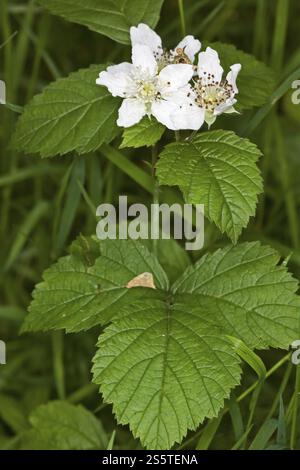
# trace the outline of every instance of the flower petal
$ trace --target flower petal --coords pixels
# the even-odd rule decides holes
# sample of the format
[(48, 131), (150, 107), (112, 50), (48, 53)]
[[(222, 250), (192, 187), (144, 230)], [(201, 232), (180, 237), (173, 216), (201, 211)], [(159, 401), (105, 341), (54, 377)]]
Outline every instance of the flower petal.
[(154, 53), (158, 55), (157, 58), (161, 56), (163, 51), (162, 47), (162, 43), (161, 39), (158, 34), (154, 31), (147, 25), (141, 22), (137, 27), (130, 27), (130, 34), (132, 46), (133, 47), (136, 45), (141, 45), (148, 46)]
[(96, 84), (106, 86), (109, 91), (113, 96), (117, 96), (124, 97), (130, 86), (132, 82), (130, 75), (134, 69), (133, 65), (129, 63), (125, 62), (118, 65), (109, 66), (106, 71), (101, 72), (98, 79), (96, 80)]
[(132, 62), (134, 66), (140, 68), (143, 72), (147, 72), (152, 76), (156, 75), (157, 71), (157, 62), (154, 56), (153, 52), (148, 46), (140, 45), (139, 44), (132, 47)]
[(161, 123), (167, 127), (169, 129), (173, 130), (177, 130), (175, 125), (171, 118), (171, 114), (176, 111), (176, 105), (174, 102), (166, 100), (160, 100), (152, 103), (151, 110), (152, 115)]
[(121, 127), (130, 127), (139, 122), (143, 117), (146, 113), (146, 109), (145, 104), (140, 101), (136, 99), (129, 98), (124, 100), (119, 110), (119, 117), (117, 121), (117, 125)]
[(176, 52), (177, 49), (182, 49), (185, 51), (184, 52), (191, 62), (192, 63), (194, 63), (195, 55), (200, 51), (201, 47), (201, 43), (199, 40), (195, 39), (193, 35), (188, 35), (179, 43), (173, 52), (177, 53)]
[(234, 94), (236, 94), (238, 93), (238, 89), (236, 83), (237, 76), (241, 69), (241, 64), (235, 64), (230, 67), (230, 72), (227, 74), (226, 79), (229, 84), (232, 85)]
[(171, 115), (171, 119), (173, 122), (176, 130), (183, 130), (187, 129), (192, 130), (199, 130), (204, 123), (205, 115), (205, 111), (203, 108), (199, 107), (194, 104), (189, 105), (185, 104), (177, 108)]
[(187, 85), (193, 76), (194, 71), (193, 70), (193, 66), (188, 64), (171, 64), (163, 68), (159, 75), (160, 83), (160, 90), (162, 95), (175, 91), (184, 86)]
[(186, 129), (195, 130), (199, 130), (203, 124), (205, 115), (205, 110), (195, 104), (196, 95), (191, 86), (188, 85), (175, 92), (169, 95), (168, 100), (172, 101), (176, 105), (170, 116), (176, 130), (182, 130)]
[(206, 51), (199, 53), (198, 72), (199, 78), (200, 76), (205, 83), (212, 81), (207, 77), (210, 75), (214, 81), (219, 82), (222, 80), (223, 68), (221, 67), (219, 57), (217, 52), (209, 47), (207, 47)]

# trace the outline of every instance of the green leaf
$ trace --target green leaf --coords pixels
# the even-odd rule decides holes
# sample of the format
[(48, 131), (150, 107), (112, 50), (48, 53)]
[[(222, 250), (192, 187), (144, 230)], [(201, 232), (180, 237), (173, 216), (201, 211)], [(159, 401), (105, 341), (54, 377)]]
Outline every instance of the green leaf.
[(60, 79), (46, 87), (42, 93), (38, 95), (25, 107), (24, 112), (19, 119), (13, 139), (13, 146), (18, 150), (30, 153), (38, 153), (43, 157), (62, 155), (75, 150), (80, 154), (94, 151), (104, 143), (109, 143), (117, 134), (119, 130), (116, 124), (118, 107), (120, 103), (119, 99), (113, 98), (105, 88), (96, 85), (96, 79), (99, 73), (105, 66), (95, 66), (72, 73), (69, 77)]
[(258, 242), (240, 244), (235, 247), (230, 246), (219, 250), (212, 254), (206, 254), (195, 265), (188, 268), (183, 275), (173, 286), (173, 292), (188, 293), (199, 297), (199, 302), (206, 304), (207, 311), (213, 324), (222, 325), (224, 334), (231, 335), (244, 341), (249, 347), (263, 349), (271, 346), (287, 349), (295, 337), (299, 320), (299, 297), (295, 295), (298, 288), (298, 283), (287, 271), (285, 266), (278, 265), (279, 257), (278, 253), (269, 247), (263, 246)]
[(208, 422), (204, 428), (196, 447), (196, 450), (208, 450), (220, 426), (223, 417), (223, 413), (221, 412), (218, 417), (213, 419), (209, 421)]
[(227, 337), (231, 342), (234, 345), (236, 353), (255, 371), (257, 375), (260, 382), (264, 381), (267, 373), (266, 368), (261, 358), (245, 345), (245, 343), (239, 339), (233, 337), (228, 335)]
[(99, 349), (94, 359), (93, 373), (95, 382), (100, 385), (100, 389), (106, 401), (114, 404), (114, 411), (120, 424), (129, 424), (134, 435), (139, 438), (146, 447), (152, 449), (170, 449), (175, 442), (180, 442), (188, 429), (195, 429), (207, 417), (211, 418), (217, 415), (230, 391), (240, 380), (240, 372), (239, 360), (228, 340), (221, 334), (222, 328), (213, 327), (205, 318), (205, 311), (191, 301), (187, 304), (178, 296), (170, 296), (164, 292), (151, 290), (151, 298), (139, 301), (122, 309), (122, 315), (109, 326), (99, 340)]
[(123, 135), (123, 140), (120, 146), (120, 148), (132, 147), (137, 148), (145, 146), (148, 147), (153, 145), (160, 140), (166, 128), (155, 119), (150, 119), (146, 116), (141, 122), (136, 125), (124, 130)]
[[(279, 255), (272, 249), (256, 243), (246, 243), (221, 249), (212, 254), (207, 254), (194, 265), (189, 267), (170, 289), (164, 272), (156, 259), (141, 242), (129, 240), (94, 241), (81, 237), (71, 248), (71, 255), (60, 260), (44, 274), (44, 282), (37, 286), (25, 325), (26, 330), (61, 328), (73, 331), (112, 321), (100, 337), (93, 367), (94, 381), (99, 385), (105, 401), (113, 404), (117, 419), (122, 424), (129, 424), (133, 433), (147, 448), (170, 449), (175, 442), (180, 442), (189, 429), (196, 429), (205, 418), (216, 417), (233, 387), (240, 381), (240, 354), (263, 376), (263, 364), (247, 348), (288, 347), (294, 339), (299, 319), (299, 298), (295, 295), (298, 285), (283, 265), (278, 265)], [(127, 282), (143, 272), (153, 273), (156, 288), (126, 288)], [(227, 336), (235, 337), (233, 342)]]
[(192, 142), (179, 142), (168, 145), (161, 154), (157, 167), (157, 175), (161, 185), (178, 185), (183, 192), (187, 203), (204, 204), (205, 215), (218, 226), (222, 233), (226, 232), (235, 244), (243, 228), (247, 226), (250, 217), (255, 214), (258, 194), (262, 191), (262, 180), (256, 162), (261, 154), (258, 148), (246, 139), (241, 138), (229, 131), (218, 130), (199, 134)]
[(240, 438), (244, 435), (245, 431), (244, 421), (241, 409), (241, 407), (234, 392), (231, 395), (230, 399), (228, 402), (228, 408), (230, 415), (232, 426), (234, 437), (236, 441), (235, 446), (239, 447), (238, 446)]
[(275, 75), (273, 70), (262, 62), (257, 60), (255, 57), (236, 48), (235, 46), (216, 42), (217, 43), (208, 44), (219, 53), (222, 66), (226, 74), (234, 63), (239, 63), (243, 66), (238, 76), (237, 85), (240, 93), (236, 96), (237, 102), (236, 109), (239, 110), (247, 109), (264, 105), (269, 98), (271, 93), (274, 91), (276, 83)]
[(251, 444), (249, 448), (249, 450), (264, 450), (266, 447), (271, 438), (274, 434), (278, 428), (278, 421), (273, 419), (270, 419), (264, 423), (255, 437)]
[(86, 26), (91, 30), (107, 36), (116, 41), (126, 44), (130, 43), (129, 32), (130, 26), (143, 22), (147, 23), (150, 27), (154, 27), (158, 21), (163, 0), (66, 0), (38, 0), (41, 5), (48, 9), (52, 13), (61, 16), (70, 21)]
[(40, 440), (46, 444), (48, 448), (60, 450), (77, 450), (100, 449), (105, 449), (107, 445), (107, 438), (100, 422), (93, 414), (80, 405), (76, 406), (64, 401), (54, 401), (44, 405), (39, 406), (30, 416), (30, 421), (35, 431), (38, 432)]
[(76, 216), (81, 196), (78, 183), (84, 184), (86, 168), (85, 167), (85, 157), (78, 157), (73, 163), (70, 173), (70, 178), (66, 192), (66, 197), (65, 202), (61, 201), (59, 205), (62, 212), (58, 225), (55, 229), (54, 250), (55, 253), (60, 253), (64, 246), (72, 228), (73, 223)]
[(279, 402), (279, 409), (278, 426), (276, 440), (276, 444), (285, 448), (287, 448), (287, 429), (285, 411), (283, 400), (281, 395), (280, 397)]
[(120, 303), (127, 296), (141, 295), (139, 289), (126, 289), (127, 283), (135, 277), (145, 272), (153, 273), (155, 286), (168, 289), (168, 280), (162, 268), (146, 247), (129, 240), (116, 241), (108, 240), (98, 244), (100, 251), (96, 260), (90, 252), (82, 254), (80, 248), (77, 244), (72, 249), (72, 254), (62, 258), (56, 263), (44, 272), (43, 277), (44, 281), (36, 286), (28, 314), (23, 325), (23, 331), (45, 331), (53, 329), (65, 329), (70, 332), (85, 330), (99, 324), (107, 323), (118, 311)]

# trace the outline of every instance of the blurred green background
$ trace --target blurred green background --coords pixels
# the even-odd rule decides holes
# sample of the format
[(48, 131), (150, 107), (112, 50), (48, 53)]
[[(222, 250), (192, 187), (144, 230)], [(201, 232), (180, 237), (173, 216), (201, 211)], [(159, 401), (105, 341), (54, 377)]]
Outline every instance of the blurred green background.
[[(0, 105), (0, 337), (7, 343), (7, 365), (0, 365), (0, 449), (41, 448), (36, 435), (30, 432), (29, 415), (39, 405), (55, 399), (65, 399), (74, 404), (82, 403), (101, 421), (107, 441), (113, 434), (114, 448), (131, 449), (140, 447), (126, 427), (117, 426), (110, 407), (102, 403), (96, 387), (90, 384), (90, 368), (99, 328), (87, 333), (66, 336), (61, 333), (38, 335), (18, 335), (36, 282), (40, 282), (43, 270), (65, 252), (71, 241), (81, 234), (95, 233), (95, 218), (91, 205), (117, 201), (119, 194), (128, 194), (129, 200), (150, 202), (150, 195), (104, 155), (97, 153), (80, 157), (72, 155), (43, 160), (39, 157), (15, 153), (9, 146), (18, 115), (26, 103), (52, 81), (93, 64), (125, 61), (130, 55), (130, 47), (118, 44), (109, 39), (47, 13), (34, 1), (0, 0), (0, 78), (7, 83), (7, 106)], [(300, 279), (300, 106), (293, 105), (289, 90), (277, 103), (270, 106), (266, 117), (250, 136), (265, 154), (260, 163), (264, 179), (265, 191), (259, 202), (257, 214), (243, 234), (243, 240), (257, 239), (274, 246), (289, 263), (289, 269)], [(292, 75), (300, 79), (300, 55), (299, 32), (300, 2), (295, 0), (184, 0), (187, 33), (197, 36), (202, 41), (223, 41), (252, 54), (273, 68), (277, 81), (276, 91), (284, 80)], [(285, 358), (265, 383), (255, 410), (249, 443), (257, 436), (267, 417), (279, 418), (281, 439), (274, 439), (274, 430), (259, 437), (255, 447), (290, 448), (289, 434), (300, 414), (295, 419), (295, 369)], [(238, 428), (241, 418), (248, 419), (250, 401), (250, 393), (239, 402), (232, 400), (230, 412), (219, 422), (190, 434), (181, 446), (193, 449), (197, 446), (204, 448), (229, 449), (237, 445)], [(173, 47), (181, 39), (180, 20), (177, 0), (165, 0), (157, 30), (167, 46)], [(258, 110), (250, 110), (239, 116), (220, 118), (214, 127), (229, 128), (241, 134)], [(148, 171), (149, 149), (127, 150), (125, 155), (137, 165)], [(207, 225), (205, 250), (228, 243), (213, 226)], [(286, 356), (286, 352), (270, 350), (261, 355), (268, 369)], [(242, 394), (257, 378), (247, 366), (240, 389), (235, 391), (236, 396)], [(300, 431), (292, 445), (300, 450)]]

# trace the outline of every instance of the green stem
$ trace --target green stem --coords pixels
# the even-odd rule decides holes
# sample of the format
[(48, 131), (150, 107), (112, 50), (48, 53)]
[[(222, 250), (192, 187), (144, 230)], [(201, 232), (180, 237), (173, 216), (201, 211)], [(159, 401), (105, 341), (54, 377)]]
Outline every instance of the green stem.
[(18, 31), (16, 31), (13, 33), (6, 39), (5, 40), (0, 46), (0, 50), (10, 42), (18, 33)]
[(273, 416), (277, 409), (280, 401), (280, 399), (283, 395), (286, 388), (288, 384), (289, 380), (292, 370), (293, 366), (292, 362), (290, 362), (286, 370), (282, 381), (278, 390), (276, 394), (276, 396), (271, 407), (265, 420), (265, 422), (270, 420)]
[(255, 25), (254, 34), (253, 53), (256, 57), (266, 62), (267, 46), (267, 36), (269, 16), (268, 15), (268, 6), (266, 0), (257, 0), (256, 4)]
[(64, 400), (66, 396), (65, 390), (64, 369), (63, 357), (64, 343), (64, 339), (62, 331), (57, 331), (52, 333), (52, 339), (53, 361), (54, 375), (57, 394), (59, 399)]
[(185, 14), (184, 11), (183, 0), (178, 0), (178, 4), (180, 16), (181, 28), (182, 35), (185, 36), (186, 34)]
[[(267, 371), (266, 375), (266, 379), (270, 377), (272, 375), (284, 364), (289, 360), (290, 360), (290, 353), (286, 355), (280, 360), (270, 369)], [(238, 403), (239, 402), (245, 399), (248, 395), (252, 393), (260, 383), (260, 381), (258, 380), (244, 392), (237, 398)]]
[(276, 10), (276, 17), (275, 28), (274, 32), (272, 49), (271, 64), (274, 70), (278, 72), (281, 70), (284, 56), (285, 45), (287, 32), (288, 19), (289, 5), (289, 0), (278, 0)]
[(67, 399), (68, 401), (69, 402), (74, 404), (82, 402), (84, 399), (94, 394), (98, 391), (98, 389), (96, 385), (92, 383), (89, 383), (74, 392), (70, 395), (69, 395)]
[(175, 138), (177, 142), (180, 141), (180, 131), (178, 130), (179, 131), (175, 131)]
[(188, 138), (184, 139), (190, 142), (193, 141), (193, 140), (196, 136), (198, 131), (197, 130), (193, 130), (195, 131), (192, 131)]

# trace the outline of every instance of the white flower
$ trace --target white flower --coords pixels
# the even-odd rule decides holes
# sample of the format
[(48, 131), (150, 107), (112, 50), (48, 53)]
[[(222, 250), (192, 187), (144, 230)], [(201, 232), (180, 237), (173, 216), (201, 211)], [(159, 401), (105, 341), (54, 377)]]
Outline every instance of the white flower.
[(230, 71), (227, 75), (225, 80), (222, 80), (223, 73), (223, 69), (220, 64), (218, 53), (209, 47), (207, 47), (206, 51), (199, 54), (198, 71), (198, 78), (194, 83), (194, 93), (195, 103), (201, 108), (205, 110), (205, 120), (209, 126), (214, 123), (218, 115), (225, 113), (232, 113), (237, 111), (233, 108), (237, 101), (234, 96), (239, 92), (236, 83), (237, 76), (241, 68), (241, 64), (235, 64), (230, 67)]
[[(132, 64), (124, 62), (118, 65), (108, 67), (106, 71), (101, 72), (96, 82), (97, 84), (106, 86), (112, 95), (124, 98), (123, 102), (119, 110), (118, 126), (129, 127), (137, 123), (146, 115), (152, 115), (160, 122), (170, 129), (176, 130), (196, 127), (189, 127), (190, 116), (185, 116), (188, 107), (194, 107), (198, 109), (191, 101), (188, 95), (190, 88), (189, 83), (194, 74), (193, 66), (188, 64), (169, 64), (160, 71), (153, 52), (147, 45), (135, 44), (132, 50)], [(199, 117), (193, 125), (200, 126)]]
[(174, 50), (169, 51), (165, 51), (162, 46), (162, 41), (159, 35), (146, 24), (141, 23), (136, 27), (131, 27), (130, 32), (132, 46), (139, 45), (144, 45), (149, 47), (153, 52), (160, 69), (169, 64), (183, 63), (194, 64), (195, 55), (201, 50), (201, 43), (192, 36), (188, 35), (178, 44)]

